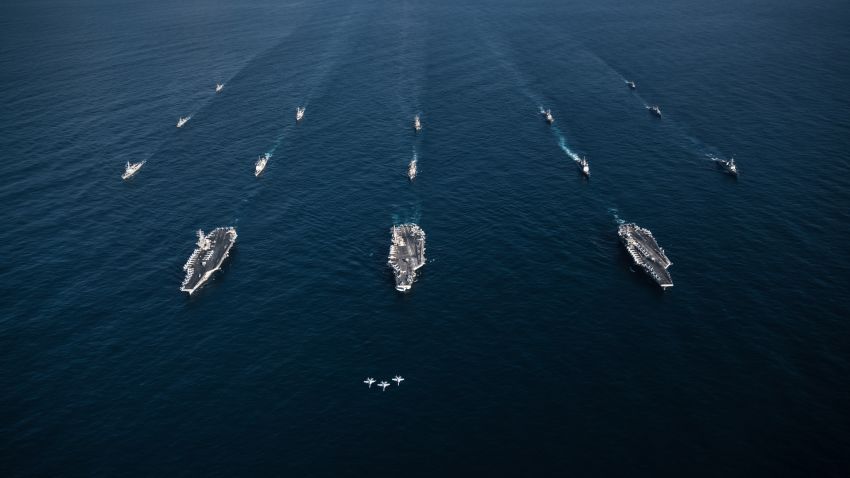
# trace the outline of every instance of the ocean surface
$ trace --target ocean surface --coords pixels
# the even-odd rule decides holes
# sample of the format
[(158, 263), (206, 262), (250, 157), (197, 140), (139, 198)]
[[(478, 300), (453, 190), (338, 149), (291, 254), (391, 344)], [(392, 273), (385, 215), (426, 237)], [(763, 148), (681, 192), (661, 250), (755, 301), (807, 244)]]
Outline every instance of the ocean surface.
[[(711, 1), (445, 1), (7, 1), (0, 7), (0, 476), (766, 476), (847, 477), (850, 473), (850, 4), (843, 0)], [(236, 226), (239, 240), (221, 272), (192, 298), (178, 290), (197, 229)], [(392, 224), (418, 222), (427, 234), (427, 263), (410, 293), (398, 294), (386, 262)], [(673, 288), (663, 292), (629, 260), (618, 241), (617, 225), (624, 220), (650, 228), (672, 261)], [(742, 173), (737, 179), (724, 174), (710, 157), (735, 158)], [(407, 380), (384, 391), (361, 383), (367, 376), (386, 381), (398, 373)], [(274, 154), (263, 176), (253, 177), (254, 160), (265, 151)], [(143, 169), (128, 182), (120, 179), (125, 162), (145, 161)], [(590, 161), (591, 179), (581, 177), (574, 156)], [(420, 174), (411, 184), (405, 170), (415, 154)], [(547, 126), (539, 108), (552, 108), (556, 123)], [(664, 117), (655, 119), (644, 107), (660, 104)], [(423, 131), (411, 128), (415, 113), (422, 115)], [(293, 113), (306, 105), (305, 119), (297, 125)], [(178, 116), (192, 119), (177, 130)]]

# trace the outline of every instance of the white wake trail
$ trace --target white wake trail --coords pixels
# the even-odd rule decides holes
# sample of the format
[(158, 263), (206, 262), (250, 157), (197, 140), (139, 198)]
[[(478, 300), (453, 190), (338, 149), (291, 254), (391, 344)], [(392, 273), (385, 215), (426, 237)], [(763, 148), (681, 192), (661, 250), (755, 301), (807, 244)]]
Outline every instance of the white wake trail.
[(567, 144), (566, 140), (563, 134), (557, 129), (553, 126), (553, 130), (554, 130), (559, 142), (559, 146), (565, 154), (575, 162), (578, 163), (582, 160), (578, 155), (578, 154), (571, 150)]
[(618, 212), (619, 212), (617, 208), (608, 208), (608, 212), (612, 214), (615, 223), (619, 225), (623, 224), (626, 222), (624, 220), (619, 217)]

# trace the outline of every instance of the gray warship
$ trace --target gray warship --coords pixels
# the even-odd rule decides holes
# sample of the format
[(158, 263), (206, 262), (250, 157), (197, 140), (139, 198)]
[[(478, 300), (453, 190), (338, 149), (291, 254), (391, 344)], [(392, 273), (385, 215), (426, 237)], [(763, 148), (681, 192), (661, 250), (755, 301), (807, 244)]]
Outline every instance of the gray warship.
[(197, 230), (198, 238), (197, 247), (187, 261), (183, 267), (186, 275), (181, 285), (180, 290), (191, 295), (203, 286), (221, 266), (227, 257), (237, 238), (236, 230), (232, 227), (219, 227), (205, 235), (202, 230)]
[(425, 264), (425, 232), (416, 224), (410, 223), (391, 227), (392, 241), (387, 264), (394, 270), (396, 285), (396, 290), (404, 292), (409, 290), (416, 278), (416, 271)]
[(733, 158), (726, 160), (719, 158), (714, 158), (718, 165), (728, 174), (734, 176), (738, 176), (738, 171), (737, 166)]
[(623, 244), (635, 263), (639, 266), (649, 275), (664, 289), (674, 286), (667, 268), (673, 264), (667, 257), (663, 249), (657, 243), (653, 235), (648, 229), (642, 228), (633, 223), (619, 225), (618, 233)]

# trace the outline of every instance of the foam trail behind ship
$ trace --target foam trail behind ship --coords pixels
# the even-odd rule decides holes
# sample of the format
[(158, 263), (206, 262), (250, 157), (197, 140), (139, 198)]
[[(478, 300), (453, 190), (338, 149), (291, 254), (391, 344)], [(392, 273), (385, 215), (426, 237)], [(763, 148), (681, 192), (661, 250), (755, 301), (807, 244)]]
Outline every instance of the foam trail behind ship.
[(476, 23), (475, 25), (478, 35), (496, 59), (496, 64), (502, 68), (506, 73), (513, 77), (513, 83), (517, 85), (518, 91), (524, 96), (536, 104), (542, 109), (540, 105), (544, 103), (544, 99), (539, 95), (533, 93), (528, 86), (530, 83), (524, 75), (503, 51), (504, 47), (500, 47), (497, 40), (492, 36), (489, 29), (483, 29)]
[[(231, 69), (232, 73), (224, 79), (223, 84), (227, 85), (239, 78), (248, 67), (259, 58), (278, 47), (285, 44), (287, 38), (294, 33), (296, 28), (292, 27), (281, 34), (272, 46), (254, 54), (246, 60), (236, 65), (236, 67)], [(195, 119), (196, 115), (204, 111), (220, 94), (215, 92), (213, 84), (208, 90), (198, 89), (196, 92), (192, 93), (191, 100), (196, 106), (192, 108), (192, 112), (188, 115), (191, 119)], [(161, 152), (169, 141), (174, 141), (174, 124), (172, 121), (169, 126), (163, 126), (163, 134), (162, 138), (154, 149), (143, 160), (156, 162), (156, 158)], [(214, 76), (219, 78), (224, 75), (220, 74), (221, 68), (217, 68)], [(189, 126), (190, 121), (186, 126)]]
[(558, 139), (559, 145), (563, 152), (576, 163), (580, 162), (580, 157), (576, 153), (571, 150), (567, 144), (565, 137), (558, 127), (553, 125), (552, 129), (554, 133)]
[[(716, 148), (706, 144), (695, 136), (689, 133), (687, 127), (670, 119), (669, 115), (665, 114), (664, 120), (664, 125), (671, 128), (684, 139), (688, 143), (691, 150), (708, 157), (725, 157)], [(616, 69), (594, 52), (588, 49), (586, 52), (600, 63), (625, 82), (626, 78)], [(644, 108), (649, 108), (651, 103), (645, 100), (639, 92), (634, 90), (630, 90), (631, 94), (638, 99)], [(652, 104), (659, 104), (664, 112), (664, 105), (656, 102)]]
[(417, 175), (418, 173), (418, 156), (416, 148), (416, 145), (413, 146), (413, 151), (412, 158), (409, 164), (414, 163), (412, 164), (416, 164), (417, 170)]
[(420, 224), (421, 218), (422, 217), (421, 204), (417, 202), (417, 204), (413, 205), (410, 211), (406, 213), (400, 214), (392, 214), (392, 225), (398, 225), (406, 223), (413, 223)]
[[(497, 60), (499, 65), (509, 74), (514, 77), (514, 83), (517, 84), (518, 91), (524, 96), (536, 104), (540, 114), (544, 114), (545, 110), (543, 105), (544, 101), (541, 96), (533, 93), (527, 86), (529, 83), (523, 74), (509, 58), (508, 59), (501, 49), (497, 48), (495, 40), (488, 35), (479, 31), (479, 34)], [(554, 124), (550, 127), (558, 139), (559, 146), (575, 163), (580, 161), (579, 156), (571, 150), (567, 144), (565, 136), (558, 126)]]
[[(336, 24), (332, 34), (328, 35), (320, 54), (313, 58), (308, 65), (298, 65), (298, 69), (309, 73), (308, 77), (310, 81), (300, 85), (301, 92), (299, 104), (285, 105), (288, 110), (285, 117), (295, 123), (295, 108), (300, 106), (307, 108), (311, 99), (322, 92), (325, 87), (330, 76), (338, 66), (341, 58), (350, 49), (350, 44), (346, 41), (351, 35), (349, 25), (353, 18), (353, 7), (349, 6), (348, 10), (340, 15), (343, 20)], [(233, 223), (238, 224), (242, 212), (263, 189), (261, 182), (250, 173), (250, 167), (252, 163), (248, 162), (248, 169), (246, 188), (247, 192), (239, 203), (233, 217)], [(288, 122), (285, 125), (267, 152), (272, 155), (268, 167), (274, 167), (275, 158), (274, 154), (282, 144), (291, 126)], [(279, 42), (274, 48), (280, 48), (284, 43)], [(307, 111), (304, 120), (308, 121)]]
[[(247, 206), (262, 190), (261, 178), (266, 176), (266, 172), (259, 178), (253, 176), (250, 166), (255, 163), (246, 160), (245, 170), (246, 184), (246, 193), (241, 200), (233, 217), (233, 224), (237, 225), (242, 214), (243, 208)], [(271, 147), (265, 153), (272, 155), (266, 167), (273, 167), (272, 164), (276, 161), (275, 153), (282, 143), (286, 135), (288, 129), (284, 128), (278, 135)], [(256, 161), (255, 157), (253, 160)]]
[(608, 212), (613, 216), (614, 220), (615, 223), (619, 225), (625, 224), (625, 221), (619, 217), (618, 213), (619, 213), (618, 209), (614, 207), (610, 207), (612, 208), (608, 208)]
[(272, 146), (267, 152), (272, 155), (274, 155), (276, 151), (283, 141), (286, 133), (286, 129), (284, 128), (281, 132), (276, 138)]

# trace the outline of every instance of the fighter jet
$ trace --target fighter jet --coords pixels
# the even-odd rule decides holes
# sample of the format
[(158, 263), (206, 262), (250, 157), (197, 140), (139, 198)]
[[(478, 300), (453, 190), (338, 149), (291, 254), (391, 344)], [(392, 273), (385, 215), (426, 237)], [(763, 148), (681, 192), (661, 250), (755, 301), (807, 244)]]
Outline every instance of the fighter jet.
[(400, 385), (401, 382), (405, 380), (404, 378), (399, 375), (397, 375), (391, 380), (398, 383), (396, 384), (399, 385)]
[(370, 389), (372, 385), (376, 381), (374, 378), (368, 377), (367, 379), (362, 382), (366, 384), (367, 384)]
[(382, 391), (385, 391), (386, 387), (387, 387), (391, 384), (387, 383), (389, 382), (383, 381), (377, 384), (379, 385), (377, 386), (382, 387)]

